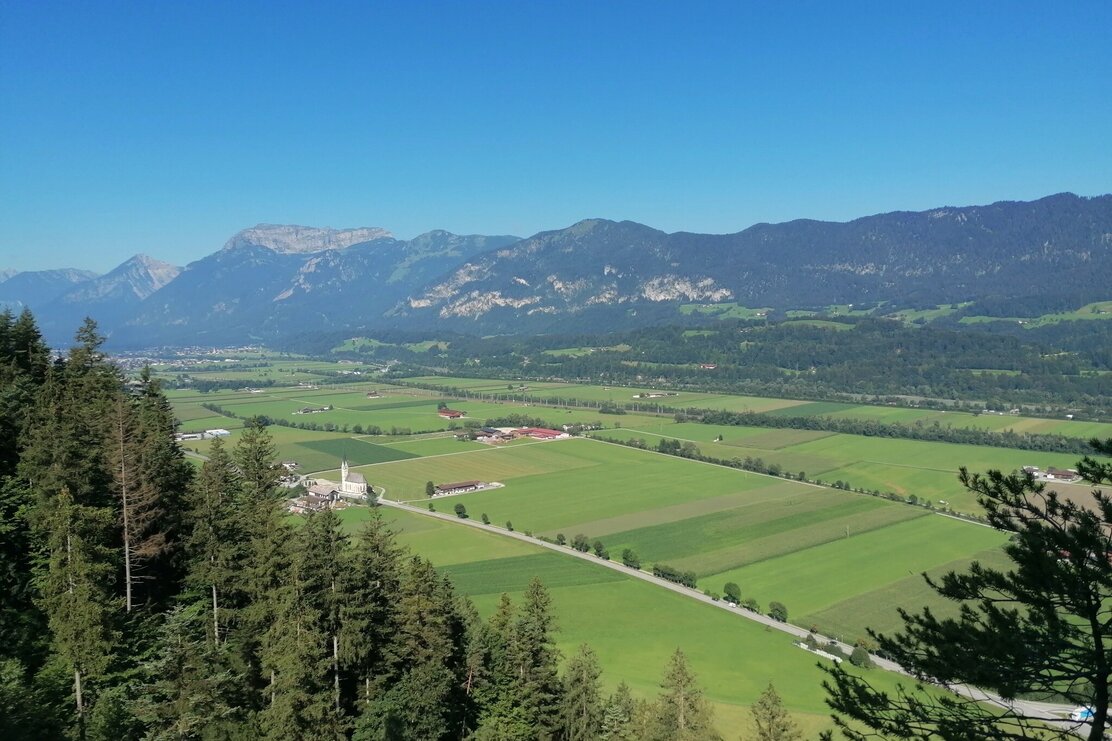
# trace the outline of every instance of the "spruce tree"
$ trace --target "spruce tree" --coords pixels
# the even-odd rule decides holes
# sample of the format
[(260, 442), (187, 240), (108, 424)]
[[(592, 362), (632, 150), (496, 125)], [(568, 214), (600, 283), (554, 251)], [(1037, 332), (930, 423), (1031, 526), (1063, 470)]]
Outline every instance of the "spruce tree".
[(755, 737), (755, 741), (802, 741), (803, 735), (784, 707), (781, 699), (771, 682), (751, 708), (751, 712)]
[[(48, 350), (42, 343), (30, 312), (24, 312), (17, 327), (10, 311), (4, 310), (0, 315), (0, 659), (15, 658), (23, 671), (33, 671), (44, 661), (47, 648), (45, 617), (34, 603), (32, 554), (37, 545), (31, 526), (33, 495), (26, 478), (17, 475), (21, 446), (25, 441), (36, 400), (49, 368)], [(17, 354), (16, 343), (30, 350)], [(5, 664), (7, 673), (13, 671), (14, 664)]]
[(569, 661), (563, 677), (563, 689), (561, 701), (562, 740), (567, 741), (592, 741), (598, 738), (601, 732), (603, 708), (600, 693), (600, 682), (601, 670), (596, 656), (587, 644), (583, 644)]
[(232, 625), (246, 602), (246, 586), (243, 569), (249, 552), (244, 537), (251, 512), (246, 510), (239, 475), (221, 439), (213, 440), (208, 457), (192, 487), (190, 520), (193, 526), (187, 546), (190, 562), (187, 584), (199, 602), (205, 603), (211, 618), (206, 621), (206, 631), (213, 646), (226, 642)]
[(311, 514), (299, 532), (301, 564), (306, 600), (320, 616), (320, 626), (329, 656), (334, 714), (342, 716), (340, 637), (344, 617), (353, 596), (351, 592), (349, 538), (342, 530), (340, 521), (335, 512), (329, 508), (320, 513)]
[(437, 573), (429, 561), (413, 557), (407, 566), (398, 601), (398, 631), (395, 645), (404, 672), (398, 683), (387, 692), (384, 702), (394, 708), (407, 738), (423, 738), (430, 727), (440, 728), (439, 734), (461, 728), (465, 719), (463, 685), (466, 649), (466, 633), (463, 618), (458, 612), (451, 582)]
[(258, 715), (259, 727), (265, 739), (345, 739), (342, 720), (335, 714), (329, 678), (330, 658), (323, 641), (323, 621), (320, 611), (314, 607), (309, 586), (305, 579), (303, 558), (295, 557), (281, 579), (268, 596), (267, 603), (271, 611), (271, 619), (262, 640), (259, 655), (262, 672), (267, 683), (263, 690), (262, 707)]
[(678, 648), (672, 656), (661, 683), (663, 691), (658, 699), (653, 729), (653, 739), (677, 741), (709, 741), (720, 738), (713, 728), (713, 711), (707, 703), (683, 652)]
[(152, 377), (147, 366), (141, 373), (139, 390), (135, 403), (137, 457), (139, 477), (139, 499), (153, 503), (148, 532), (160, 536), (159, 548), (146, 557), (146, 598), (157, 607), (163, 607), (181, 589), (187, 567), (185, 547), (192, 525), (188, 520), (188, 492), (194, 473), (175, 437), (176, 423), (173, 411), (157, 379)]
[(39, 585), (41, 604), (48, 617), (54, 650), (71, 671), (73, 678), (73, 701), (79, 733), (83, 727), (93, 685), (108, 667), (115, 638), (111, 616), (115, 606), (109, 587), (114, 566), (109, 558), (106, 543), (111, 525), (111, 513), (103, 509), (76, 503), (67, 489), (63, 489), (44, 506), (42, 524), (46, 537), (47, 566)]
[(536, 737), (523, 702), (523, 687), (517, 678), (512, 647), (517, 639), (515, 631), (517, 612), (509, 596), (503, 592), (496, 610), (487, 623), (472, 633), (473, 638), (468, 648), (469, 677), (472, 681), (467, 685), (474, 709), (477, 739), (528, 740)]
[(398, 615), (397, 597), (400, 591), (402, 576), (401, 549), (397, 544), (393, 534), (377, 509), (372, 509), (370, 519), (361, 530), (353, 556), (350, 574), (351, 599), (343, 606), (340, 635), (340, 654), (346, 680), (343, 688), (345, 707), (364, 709), (398, 677), (399, 667), (398, 655), (391, 644), (397, 631)]
[(609, 697), (603, 709), (599, 738), (605, 741), (632, 741), (636, 738), (633, 727), (634, 719), (637, 707), (627, 684), (623, 681), (618, 686), (614, 694)]
[(153, 658), (142, 666), (143, 683), (136, 714), (148, 725), (146, 739), (153, 741), (167, 741), (186, 738), (227, 737), (244, 721), (242, 709), (234, 705), (241, 695), (236, 689), (239, 679), (228, 667), (225, 648), (197, 637), (204, 634), (207, 615), (202, 604), (172, 609), (161, 627)]
[(135, 594), (142, 578), (140, 574), (146, 561), (159, 553), (165, 544), (165, 534), (155, 530), (160, 514), (157, 493), (141, 485), (142, 474), (138, 447), (135, 436), (136, 416), (130, 400), (122, 392), (117, 394), (109, 410), (108, 433), (105, 443), (107, 450), (107, 460), (113, 475), (114, 490), (118, 498), (124, 575), (124, 610), (130, 613), (135, 605)]
[(560, 725), (559, 719), (561, 686), (558, 675), (559, 652), (555, 645), (554, 634), (557, 629), (551, 610), (551, 598), (539, 579), (534, 578), (526, 589), (513, 631), (510, 654), (515, 681), (519, 684), (520, 702), (539, 737), (554, 737)]

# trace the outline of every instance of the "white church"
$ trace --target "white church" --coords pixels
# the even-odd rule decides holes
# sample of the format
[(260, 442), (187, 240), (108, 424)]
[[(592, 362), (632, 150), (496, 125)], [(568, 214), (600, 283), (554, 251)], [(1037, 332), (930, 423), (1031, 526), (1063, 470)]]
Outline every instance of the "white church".
[(321, 497), (327, 497), (334, 500), (340, 498), (364, 501), (368, 499), (368, 485), (364, 476), (357, 472), (351, 472), (347, 460), (343, 459), (340, 466), (341, 478), (339, 485), (329, 480), (317, 478), (309, 488), (309, 494)]

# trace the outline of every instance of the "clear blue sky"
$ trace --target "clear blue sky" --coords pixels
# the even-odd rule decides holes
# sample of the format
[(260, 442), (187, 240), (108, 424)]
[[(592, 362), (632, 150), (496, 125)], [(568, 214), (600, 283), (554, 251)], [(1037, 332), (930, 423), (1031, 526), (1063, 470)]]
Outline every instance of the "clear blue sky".
[(1088, 196), (1112, 191), (1112, 2), (1023, 3), (575, 2), (65, 2), (0, 0), (0, 269), (71, 266), (104, 271), (140, 250), (181, 265), (217, 250), (235, 230), (261, 222), (384, 227), (405, 238), (436, 227), (458, 232), (531, 234), (589, 217), (636, 220), (669, 231), (733, 232), (757, 222), (805, 217), (840, 220), (883, 211), (1033, 198), (1068, 190)]

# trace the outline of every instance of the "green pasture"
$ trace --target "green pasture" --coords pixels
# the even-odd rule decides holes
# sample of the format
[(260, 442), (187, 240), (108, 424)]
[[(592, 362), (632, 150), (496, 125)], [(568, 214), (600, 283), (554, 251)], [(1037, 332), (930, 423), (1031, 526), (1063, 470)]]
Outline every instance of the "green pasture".
[[(964, 412), (831, 402), (814, 402), (776, 398), (680, 391), (676, 395), (654, 400), (633, 398), (635, 394), (657, 391), (661, 389), (573, 384), (547, 383), (527, 383), (529, 391), (522, 393), (523, 399), (557, 397), (582, 403), (599, 403), (603, 402), (657, 404), (662, 407), (771, 413), (781, 416), (808, 416), (817, 415), (913, 424), (919, 422), (926, 424), (937, 422), (944, 426), (978, 428), (990, 430), (1058, 434), (1085, 439), (1095, 436), (1105, 438), (1112, 437), (1112, 423), (1107, 423), (989, 414), (976, 415)], [(433, 376), (423, 376), (409, 380), (468, 389), (476, 392), (509, 393), (506, 386), (519, 384), (496, 380)]]
[[(934, 515), (911, 519), (882, 528), (858, 533), (851, 530), (846, 537), (705, 577), (700, 580), (700, 586), (719, 590), (729, 581), (739, 584), (744, 597), (753, 597), (763, 606), (774, 600), (786, 604), (791, 622), (808, 625), (816, 621), (818, 614), (852, 598), (876, 591), (926, 570), (946, 565), (965, 563), (974, 555), (998, 548), (1006, 541), (1006, 535), (989, 528)], [(841, 626), (862, 631), (864, 624), (843, 614)], [(893, 614), (887, 624), (874, 622), (872, 627), (888, 630), (895, 626)]]
[[(822, 675), (815, 666), (815, 657), (791, 645), (791, 637), (750, 622), (728, 608), (705, 605), (605, 568), (465, 526), (383, 508), (383, 514), (399, 532), (400, 542), (431, 560), (451, 576), (459, 591), (469, 596), (484, 617), (493, 613), (503, 591), (517, 602), (533, 576), (540, 576), (550, 590), (557, 627), (557, 646), (567, 659), (581, 643), (588, 642), (599, 656), (606, 692), (624, 680), (638, 697), (653, 698), (659, 693), (659, 680), (670, 654), (678, 647), (683, 649), (715, 709), (720, 732), (732, 739), (748, 725), (747, 706), (773, 681), (791, 712), (812, 737), (829, 725), (821, 688)], [(354, 525), (368, 513), (365, 509), (346, 510), (342, 516)], [(894, 685), (894, 678), (874, 670), (869, 679), (888, 687)]]
[[(1006, 448), (828, 433), (815, 434), (808, 440), (806, 431), (711, 425), (659, 423), (635, 430), (604, 431), (600, 434), (624, 440), (630, 437), (642, 439), (649, 447), (655, 447), (662, 437), (694, 442), (703, 454), (726, 459), (753, 457), (793, 473), (805, 472), (808, 478), (832, 483), (841, 480), (856, 488), (889, 492), (931, 501), (940, 508), (949, 507), (957, 511), (976, 512), (979, 508), (974, 499), (957, 481), (958, 469), (963, 466), (976, 473), (994, 468), (1009, 472), (1027, 465), (1067, 468), (1075, 466), (1077, 455), (1037, 452)], [(722, 435), (722, 443), (712, 441)]]
[(183, 421), (179, 427), (179, 431), (185, 433), (203, 432), (205, 430), (222, 428), (230, 431), (236, 429), (243, 428), (244, 421), (235, 418), (215, 415), (211, 412), (207, 412), (210, 416), (191, 419), (187, 421)]
[(804, 616), (803, 622), (821, 627), (825, 634), (847, 639), (851, 642), (867, 636), (861, 632), (861, 626), (866, 625), (882, 632), (893, 633), (901, 626), (895, 606), (904, 606), (914, 612), (921, 606), (930, 605), (932, 612), (940, 618), (957, 617), (958, 607), (956, 603), (940, 600), (923, 578), (924, 572), (937, 582), (946, 573), (965, 570), (971, 560), (1005, 571), (1010, 563), (1000, 547), (994, 547), (933, 568), (918, 570), (909, 569), (909, 573), (898, 579)]
[(807, 326), (838, 331), (852, 330), (854, 325), (841, 322), (820, 319), (806, 318), (792, 319), (784, 322), (784, 325)]
[(731, 303), (707, 304), (684, 304), (679, 307), (680, 313), (685, 315), (700, 314), (720, 319), (744, 319), (759, 318), (764, 316), (772, 309), (766, 308), (751, 308), (730, 302)]
[[(795, 568), (795, 557), (836, 563), (823, 575), (800, 574), (800, 590), (817, 589), (809, 603), (790, 590), (779, 596), (762, 586), (757, 599), (795, 599), (797, 614), (817, 613), (903, 577), (908, 568), (915, 573), (972, 556), (998, 544), (1003, 539), (992, 529), (930, 514), (925, 508), (588, 440), (568, 440), (387, 462), (361, 469), (374, 484), (385, 487), (388, 498), (424, 501), (424, 483), (474, 479), (502, 483), (504, 487), (432, 500), (436, 508), (447, 513), (460, 502), (475, 519), (485, 514), (500, 527), (510, 520), (516, 529), (552, 537), (561, 532), (569, 540), (579, 533), (604, 542), (615, 559), (627, 547), (636, 551), (647, 566), (657, 562), (697, 573), (701, 586), (719, 590), (726, 579), (751, 584), (773, 563)], [(865, 624), (843, 615), (840, 623), (863, 631)], [(838, 568), (847, 570), (847, 576), (834, 578)], [(905, 548), (899, 558), (888, 552)]]
[(1002, 321), (1007, 321), (1021, 323), (1026, 329), (1031, 329), (1067, 321), (1112, 320), (1112, 301), (1102, 301), (1087, 304), (1074, 311), (1052, 313), (1033, 317), (996, 317), (979, 315), (962, 317), (959, 322), (969, 324)]
[(925, 323), (954, 313), (969, 303), (962, 303), (960, 304), (942, 304), (930, 309), (921, 309), (919, 310), (907, 309), (885, 315), (890, 318), (897, 319), (906, 323), (917, 324)]

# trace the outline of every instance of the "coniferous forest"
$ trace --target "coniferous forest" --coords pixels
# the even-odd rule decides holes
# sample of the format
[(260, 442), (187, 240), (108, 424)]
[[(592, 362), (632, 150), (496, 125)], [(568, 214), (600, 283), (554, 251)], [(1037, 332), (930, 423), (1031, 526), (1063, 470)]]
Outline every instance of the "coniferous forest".
[(282, 507), (275, 447), (264, 425), (254, 422), (231, 450), (217, 443), (201, 469), (194, 469), (174, 440), (175, 419), (157, 381), (146, 372), (128, 381), (101, 350), (103, 338), (88, 319), (65, 356), (53, 357), (29, 312), (0, 314), (0, 731), (6, 739), (568, 739), (716, 739), (708, 707), (680, 650), (662, 670), (661, 695), (653, 703), (633, 698), (624, 683), (610, 698), (602, 696), (598, 660), (587, 645), (563, 662), (553, 640), (557, 630), (545, 586), (535, 580), (517, 605), (506, 596), (488, 621), (426, 560), (406, 553), (382, 518), (376, 515), (353, 537), (330, 510), (292, 523)]

